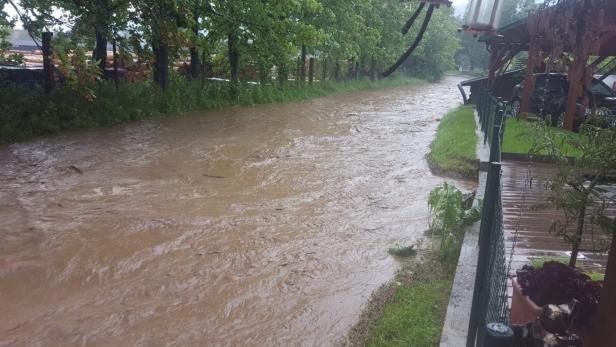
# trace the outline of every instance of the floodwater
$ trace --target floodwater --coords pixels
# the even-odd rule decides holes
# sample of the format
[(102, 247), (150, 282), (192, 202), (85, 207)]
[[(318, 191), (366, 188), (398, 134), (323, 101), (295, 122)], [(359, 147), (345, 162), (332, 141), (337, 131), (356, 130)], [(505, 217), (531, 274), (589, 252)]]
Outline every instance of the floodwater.
[(458, 77), (448, 77), (441, 83), (327, 97), (310, 101), (220, 110), (169, 119), (155, 119), (115, 127), (61, 135), (0, 148), (0, 345), (59, 346), (84, 345), (121, 346), (224, 346), (328, 346), (340, 341), (357, 318), (371, 292), (392, 277), (398, 265), (386, 250), (397, 242), (409, 244), (422, 237), (427, 224), (427, 193), (444, 180), (431, 174), (424, 159), (441, 116), (461, 102), (457, 89)]

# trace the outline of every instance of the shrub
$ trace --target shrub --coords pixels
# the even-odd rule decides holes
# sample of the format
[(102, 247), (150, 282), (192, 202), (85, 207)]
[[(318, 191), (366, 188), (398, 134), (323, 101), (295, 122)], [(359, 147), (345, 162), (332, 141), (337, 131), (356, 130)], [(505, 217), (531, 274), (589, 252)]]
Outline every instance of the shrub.
[(454, 186), (446, 182), (432, 190), (429, 196), (428, 203), (430, 211), (430, 230), (440, 237), (439, 256), (443, 261), (450, 262), (454, 262), (457, 260), (463, 233), (461, 232), (463, 227), (479, 220), (481, 207), (479, 202), (469, 210), (464, 210), (462, 193)]

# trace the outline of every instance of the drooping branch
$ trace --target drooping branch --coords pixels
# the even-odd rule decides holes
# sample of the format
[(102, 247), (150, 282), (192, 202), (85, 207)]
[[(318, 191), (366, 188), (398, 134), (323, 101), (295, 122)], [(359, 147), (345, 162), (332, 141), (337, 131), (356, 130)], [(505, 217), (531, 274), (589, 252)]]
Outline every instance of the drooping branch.
[(425, 32), (431, 19), (435, 5), (432, 3), (429, 7), (421, 27), (419, 31), (418, 35), (413, 43), (405, 53), (389, 68), (384, 72), (382, 74), (383, 77), (387, 77), (397, 70), (397, 69), (402, 63), (408, 59), (408, 58), (413, 52), (417, 47), (422, 40)]
[(420, 14), (425, 6), (425, 2), (422, 2), (417, 9), (403, 27), (402, 30), (402, 35), (406, 35), (414, 23), (417, 18)]

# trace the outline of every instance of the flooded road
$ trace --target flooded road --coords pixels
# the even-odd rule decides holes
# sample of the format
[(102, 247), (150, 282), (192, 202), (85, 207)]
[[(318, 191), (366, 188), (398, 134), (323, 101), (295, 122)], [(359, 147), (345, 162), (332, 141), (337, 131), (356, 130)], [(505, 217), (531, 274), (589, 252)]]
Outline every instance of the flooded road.
[(81, 345), (124, 346), (206, 345), (211, 346), (329, 346), (339, 341), (356, 320), (370, 293), (394, 274), (397, 261), (387, 254), (387, 248), (398, 242), (408, 244), (421, 237), (427, 225), (427, 193), (444, 180), (431, 174), (424, 159), (441, 116), (461, 103), (456, 84), (462, 79), (448, 76), (442, 83), (328, 97), (309, 101), (220, 110), (171, 119), (156, 119), (110, 128), (68, 134), (0, 148), (0, 345), (58, 346)]

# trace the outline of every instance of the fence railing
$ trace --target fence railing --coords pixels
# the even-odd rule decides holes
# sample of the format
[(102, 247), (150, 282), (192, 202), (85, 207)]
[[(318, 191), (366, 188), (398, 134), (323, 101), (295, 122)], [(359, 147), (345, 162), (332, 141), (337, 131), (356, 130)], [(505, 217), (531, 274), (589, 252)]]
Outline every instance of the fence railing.
[(478, 97), (477, 110), (484, 137), (484, 142), (490, 145), (490, 157), (483, 205), (479, 238), (479, 252), (467, 342), (467, 347), (484, 346), (484, 336), (486, 323), (500, 323), (507, 324), (509, 320), (509, 313), (507, 291), (507, 283), (508, 275), (505, 250), (501, 192), (501, 148), (504, 134), (505, 116), (508, 107), (507, 103), (498, 98), (496, 98), (486, 91)]

